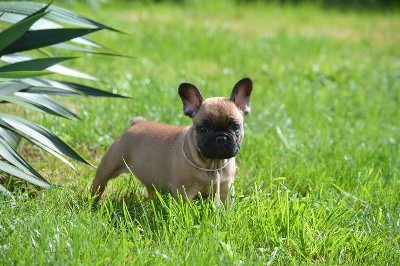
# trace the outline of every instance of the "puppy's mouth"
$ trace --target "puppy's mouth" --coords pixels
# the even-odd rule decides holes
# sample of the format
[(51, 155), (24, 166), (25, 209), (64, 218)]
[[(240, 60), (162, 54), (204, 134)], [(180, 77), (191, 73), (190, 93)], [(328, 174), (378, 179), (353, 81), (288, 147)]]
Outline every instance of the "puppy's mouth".
[(198, 143), (198, 147), (200, 152), (204, 157), (212, 159), (228, 159), (234, 157), (239, 152), (240, 148), (240, 143), (236, 143), (232, 137), (227, 134), (222, 133), (220, 134), (214, 134), (208, 138)]

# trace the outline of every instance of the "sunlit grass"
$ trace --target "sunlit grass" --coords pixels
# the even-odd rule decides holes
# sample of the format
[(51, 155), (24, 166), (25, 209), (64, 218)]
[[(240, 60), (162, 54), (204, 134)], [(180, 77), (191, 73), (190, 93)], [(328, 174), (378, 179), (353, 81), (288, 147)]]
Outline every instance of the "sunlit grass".
[(105, 201), (97, 211), (91, 211), (88, 187), (94, 175), (94, 169), (78, 164), (78, 174), (37, 151), (31, 161), (57, 186), (27, 198), (24, 192), (16, 192), (16, 207), (3, 198), (0, 220), (0, 262), (7, 264), (150, 264), (174, 265), (257, 264), (297, 265), (302, 264), (366, 264), (373, 265), (396, 264), (400, 259), (400, 201), (399, 186), (400, 116), (399, 111), (400, 85), (399, 40), (400, 16), (395, 13), (343, 13), (306, 6), (292, 7), (235, 5), (220, 1), (217, 6), (161, 5), (136, 5), (110, 6), (94, 11), (82, 6), (72, 7), (77, 11), (128, 32), (129, 36), (105, 33), (92, 36), (109, 47), (136, 57), (135, 59), (87, 56), (73, 63), (75, 68), (83, 69), (105, 81), (102, 87), (133, 97), (127, 100), (111, 99), (71, 99), (70, 103), (82, 117), (82, 121), (69, 121), (44, 117), (40, 114), (29, 113), (30, 119), (42, 122), (65, 139), (96, 165), (112, 141), (128, 128), (130, 119), (138, 115), (154, 120), (183, 125), (191, 123), (183, 114), (177, 88), (181, 81), (197, 84), (206, 97), (228, 95), (234, 83), (244, 76), (251, 76), (254, 81), (252, 112), (246, 119), (246, 134), (243, 147), (237, 159), (239, 167), (235, 187), (235, 205), (229, 210), (216, 211), (208, 199), (184, 205), (165, 196), (155, 202), (146, 198), (144, 189), (136, 180), (126, 176), (110, 182)]

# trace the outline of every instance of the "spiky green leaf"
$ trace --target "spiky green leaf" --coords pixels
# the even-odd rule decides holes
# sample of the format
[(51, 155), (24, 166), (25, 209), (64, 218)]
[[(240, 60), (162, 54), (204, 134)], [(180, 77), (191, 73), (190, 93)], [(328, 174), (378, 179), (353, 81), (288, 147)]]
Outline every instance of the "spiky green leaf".
[[(30, 28), (30, 30), (57, 29), (63, 28), (64, 27), (59, 24), (54, 22), (47, 19), (42, 18), (34, 23)], [(27, 16), (23, 15), (12, 13), (3, 13), (0, 17), (0, 21), (4, 21), (9, 23), (14, 24), (18, 22), (26, 17)], [(75, 43), (93, 47), (98, 48), (105, 48), (105, 47), (87, 38), (83, 37), (79, 37), (72, 40), (71, 41)]]
[(19, 91), (32, 93), (52, 95), (69, 96), (82, 96), (82, 93), (68, 86), (52, 80), (37, 79), (31, 78), (33, 79), (24, 79), (16, 81), (11, 81), (7, 82), (4, 86), (0, 87), (0, 94), (7, 95), (11, 95), (14, 93)]
[(0, 51), (0, 55), (8, 54), (36, 49), (64, 42), (99, 30), (100, 29), (88, 29), (84, 28), (70, 29), (62, 28), (60, 29), (48, 29), (44, 30), (28, 31), (10, 46)]
[(72, 82), (60, 81), (60, 83), (64, 84), (79, 91), (88, 96), (97, 97), (106, 97), (125, 98), (131, 98), (126, 96), (125, 96), (108, 92), (91, 87), (80, 84), (74, 83)]
[(37, 77), (45, 75), (51, 74), (54, 72), (48, 71), (10, 71), (8, 72), (0, 72), (0, 78), (2, 78), (8, 80), (31, 78)]
[[(51, 11), (45, 17), (47, 19), (80, 27), (96, 28), (105, 29), (121, 33), (121, 31), (115, 29), (82, 16), (76, 13), (63, 8), (58, 7), (54, 6), (51, 6), (47, 9)], [(19, 2), (0, 2), (0, 11), (10, 13), (18, 14), (23, 15), (27, 15), (31, 14), (35, 12), (39, 9), (43, 8), (44, 4), (26, 1), (21, 1)]]
[[(96, 80), (98, 79), (94, 77), (85, 73), (72, 69), (61, 65), (55, 64), (46, 69), (55, 73), (63, 75), (68, 76), (92, 80)], [(37, 60), (39, 60), (32, 57), (26, 55), (16, 54), (12, 54), (8, 55), (5, 55), (0, 58), (3, 61), (10, 63), (20, 63), (28, 61)], [(74, 57), (70, 57), (71, 60)], [(49, 59), (47, 58), (42, 58), (45, 59)]]
[(3, 101), (16, 104), (35, 110), (59, 116), (70, 119), (75, 118), (79, 118), (75, 114), (63, 106), (59, 104), (46, 95), (42, 95), (33, 93), (20, 92), (16, 92), (13, 96), (4, 96), (0, 95), (0, 101)]
[[(7, 129), (0, 127), (0, 138), (2, 138), (13, 150), (17, 151), (19, 145), (21, 140), (22, 136), (17, 133)], [(63, 157), (61, 153), (56, 150), (54, 150), (33, 139), (29, 139), (27, 140), (39, 147), (45, 151), (51, 154), (66, 164), (75, 171), (76, 171), (76, 169), (68, 160)]]
[(21, 140), (21, 137), (17, 134), (14, 132), (7, 129), (3, 128), (0, 127), (0, 137), (4, 139), (3, 140), (7, 142), (7, 143), (12, 149), (17, 150)]
[(53, 58), (41, 58), (22, 61), (10, 64), (0, 67), (0, 74), (1, 72), (22, 71), (39, 71), (44, 70), (61, 62), (76, 58), (77, 57), (55, 57)]
[(46, 14), (42, 8), (43, 12), (39, 12), (27, 17), (21, 21), (13, 25), (0, 33), (0, 54), (2, 54), (2, 51), (26, 33), (33, 24)]
[(26, 173), (34, 176), (39, 179), (43, 181), (46, 181), (41, 175), (22, 158), (0, 135), (0, 156), (13, 165), (17, 167)]
[(32, 139), (38, 142), (47, 147), (75, 160), (79, 161), (83, 163), (92, 165), (88, 162), (68, 145), (58, 137), (54, 134), (45, 128), (39, 125), (33, 123), (21, 118), (3, 113), (0, 113), (0, 126), (4, 127), (10, 130), (17, 132), (25, 138), (29, 140)]
[(38, 178), (33, 175), (28, 174), (16, 167), (12, 165), (2, 161), (0, 161), (0, 170), (5, 172), (13, 176), (18, 177), (21, 179), (44, 188), (48, 188), (50, 187), (50, 183), (46, 181), (44, 181)]

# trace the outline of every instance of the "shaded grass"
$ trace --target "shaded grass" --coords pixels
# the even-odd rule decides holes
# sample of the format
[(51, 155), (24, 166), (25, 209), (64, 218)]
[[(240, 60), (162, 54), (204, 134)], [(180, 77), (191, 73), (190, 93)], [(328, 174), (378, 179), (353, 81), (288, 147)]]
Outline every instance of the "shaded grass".
[(153, 201), (146, 199), (143, 187), (134, 179), (127, 176), (111, 181), (104, 204), (95, 212), (91, 211), (87, 188), (94, 175), (94, 169), (79, 165), (77, 175), (37, 150), (31, 161), (53, 182), (60, 185), (30, 198), (22, 191), (18, 193), (15, 208), (3, 198), (0, 221), (0, 261), (10, 264), (35, 262), (39, 264), (112, 264), (116, 262), (130, 264), (259, 264), (394, 264), (400, 260), (399, 231), (400, 212), (399, 143), (400, 50), (398, 46), (399, 14), (362, 14), (320, 10), (310, 6), (286, 7), (255, 5), (234, 6), (226, 2), (219, 2), (215, 5), (134, 5), (109, 7), (95, 13), (82, 6), (75, 6), (76, 10), (103, 21), (112, 21), (112, 26), (130, 32), (131, 36), (100, 34), (93, 36), (106, 45), (136, 56), (135, 60), (88, 56), (71, 64), (103, 78), (107, 89), (132, 96), (132, 100), (86, 99), (70, 101), (82, 118), (82, 123), (45, 117), (32, 112), (25, 114), (30, 118), (41, 122), (60, 135), (96, 164), (115, 138), (128, 128), (130, 119), (136, 115), (173, 124), (189, 124), (190, 120), (183, 115), (180, 100), (176, 92), (179, 82), (186, 81), (197, 84), (206, 96), (228, 95), (234, 83), (244, 76), (252, 76), (255, 86), (252, 102), (252, 112), (246, 119), (246, 135), (238, 159), (235, 206), (227, 211), (215, 211), (208, 199), (185, 205), (166, 197)]

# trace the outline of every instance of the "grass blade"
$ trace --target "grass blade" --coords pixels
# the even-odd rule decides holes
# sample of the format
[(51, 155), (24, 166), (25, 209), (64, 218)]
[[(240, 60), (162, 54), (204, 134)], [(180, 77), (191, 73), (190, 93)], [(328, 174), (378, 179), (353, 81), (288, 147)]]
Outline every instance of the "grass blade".
[[(6, 195), (11, 198), (12, 202), (14, 203), (11, 204), (15, 206), (15, 197), (4, 187), (0, 184), (0, 194), (2, 193)], [(0, 168), (1, 170), (1, 165)]]

